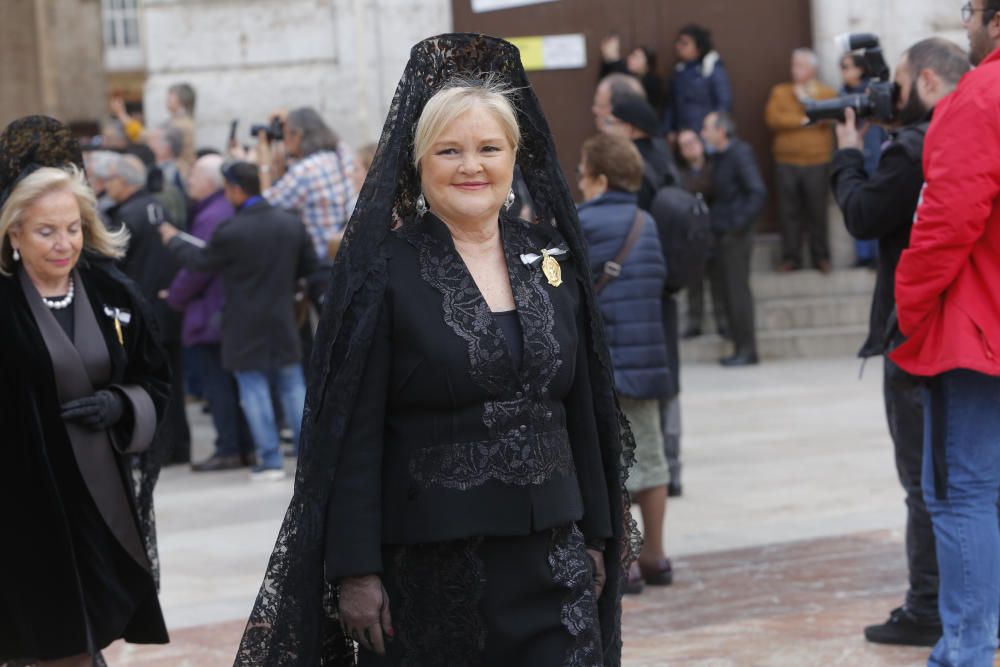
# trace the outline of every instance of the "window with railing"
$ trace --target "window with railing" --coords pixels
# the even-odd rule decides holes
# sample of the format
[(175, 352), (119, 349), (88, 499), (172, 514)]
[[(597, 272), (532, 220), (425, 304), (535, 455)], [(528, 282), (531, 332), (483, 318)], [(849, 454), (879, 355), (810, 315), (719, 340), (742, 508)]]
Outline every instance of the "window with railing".
[(104, 44), (106, 65), (110, 70), (131, 69), (140, 69), (143, 65), (143, 56), (141, 44), (140, 17), (140, 0), (101, 0)]

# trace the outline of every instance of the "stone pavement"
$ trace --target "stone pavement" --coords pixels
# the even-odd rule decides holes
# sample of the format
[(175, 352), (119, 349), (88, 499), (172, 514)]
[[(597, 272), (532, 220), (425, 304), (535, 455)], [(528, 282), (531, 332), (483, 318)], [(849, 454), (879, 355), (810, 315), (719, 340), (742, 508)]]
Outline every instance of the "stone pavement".
[[(773, 362), (755, 368), (727, 370), (713, 365), (691, 365), (684, 370), (684, 498), (671, 502), (667, 519), (669, 552), (675, 560), (676, 584), (626, 599), (624, 616), (625, 666), (768, 667), (834, 665), (857, 667), (899, 667), (925, 664), (927, 650), (868, 646), (860, 634), (864, 624), (881, 621), (901, 600), (906, 587), (901, 528), (905, 511), (882, 413), (880, 363), (869, 363), (859, 380), (860, 361), (845, 359)], [(105, 654), (111, 666), (212, 667), (230, 664), (291, 492), (291, 481), (250, 485), (244, 472), (196, 475), (174, 467), (164, 472), (157, 497), (163, 579), (162, 601), (173, 642), (165, 647), (112, 646)], [(207, 453), (212, 432), (207, 420), (192, 406), (198, 457)]]

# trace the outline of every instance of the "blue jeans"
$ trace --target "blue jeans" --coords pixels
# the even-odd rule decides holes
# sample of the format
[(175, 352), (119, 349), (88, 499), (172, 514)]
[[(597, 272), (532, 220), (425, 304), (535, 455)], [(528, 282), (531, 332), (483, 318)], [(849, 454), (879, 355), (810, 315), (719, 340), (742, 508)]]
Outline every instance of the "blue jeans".
[(922, 484), (925, 500), (933, 521), (940, 578), (939, 607), (944, 633), (927, 663), (933, 667), (992, 667), (997, 643), (998, 617), (1000, 613), (1000, 523), (998, 519), (997, 502), (1000, 489), (1000, 378), (965, 370), (955, 370), (935, 377), (925, 395), (925, 431)]
[(295, 364), (272, 371), (239, 371), (235, 373), (240, 395), (240, 403), (248, 424), (257, 449), (258, 463), (262, 468), (281, 468), (283, 464), (279, 444), (279, 432), (271, 399), (271, 385), (275, 387), (286, 420), (294, 432), (294, 446), (297, 453), (305, 398), (305, 385), (301, 365)]

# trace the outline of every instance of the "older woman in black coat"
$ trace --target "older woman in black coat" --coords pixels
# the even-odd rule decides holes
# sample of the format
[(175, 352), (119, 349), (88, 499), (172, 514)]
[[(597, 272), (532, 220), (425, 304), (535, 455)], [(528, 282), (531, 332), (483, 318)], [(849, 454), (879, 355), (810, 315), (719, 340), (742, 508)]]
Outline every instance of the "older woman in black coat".
[(0, 468), (0, 573), (0, 660), (66, 666), (100, 664), (99, 651), (119, 638), (138, 643), (164, 643), (168, 639), (157, 596), (151, 498), (155, 472), (141, 453), (149, 447), (167, 395), (169, 371), (134, 287), (112, 264), (123, 255), (128, 233), (108, 233), (97, 216), (94, 196), (85, 182), (67, 132), (53, 120), (37, 117), (15, 122), (0, 139), (0, 301), (0, 431), (3, 435), (3, 464)]

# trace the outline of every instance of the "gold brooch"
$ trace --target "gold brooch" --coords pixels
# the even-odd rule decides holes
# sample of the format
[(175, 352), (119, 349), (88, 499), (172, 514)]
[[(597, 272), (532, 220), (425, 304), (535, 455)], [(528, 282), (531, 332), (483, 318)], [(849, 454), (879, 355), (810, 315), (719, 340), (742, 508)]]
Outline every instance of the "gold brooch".
[(542, 267), (543, 273), (551, 286), (558, 287), (563, 283), (561, 273), (561, 268), (559, 262), (550, 254), (548, 250), (544, 249), (541, 251), (543, 256)]

